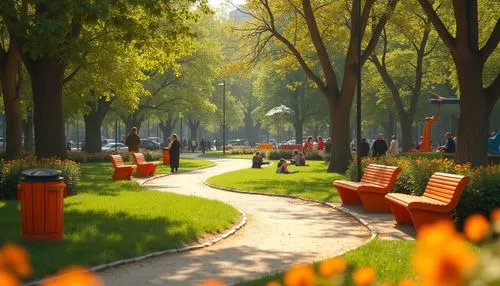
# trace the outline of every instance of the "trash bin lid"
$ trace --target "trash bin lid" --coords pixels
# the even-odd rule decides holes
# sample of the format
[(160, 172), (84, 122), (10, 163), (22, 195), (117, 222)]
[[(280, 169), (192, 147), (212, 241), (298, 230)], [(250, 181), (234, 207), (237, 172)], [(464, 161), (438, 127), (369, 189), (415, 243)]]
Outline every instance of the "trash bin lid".
[(22, 173), (24, 177), (23, 180), (26, 181), (53, 181), (62, 180), (61, 176), (60, 176), (62, 172), (60, 170), (50, 169), (41, 168), (37, 168), (35, 169), (31, 169), (23, 171)]

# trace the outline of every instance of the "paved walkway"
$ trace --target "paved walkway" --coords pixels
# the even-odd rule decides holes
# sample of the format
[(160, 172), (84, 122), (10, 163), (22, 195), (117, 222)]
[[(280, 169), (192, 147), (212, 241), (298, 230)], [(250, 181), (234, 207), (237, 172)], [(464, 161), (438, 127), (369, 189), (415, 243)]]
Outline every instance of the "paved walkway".
[(248, 219), (247, 225), (233, 236), (213, 246), (194, 251), (160, 257), (133, 264), (127, 265), (100, 273), (105, 281), (106, 285), (198, 285), (207, 278), (216, 277), (229, 284), (258, 278), (265, 274), (284, 270), (298, 262), (310, 262), (339, 255), (362, 244), (369, 237), (369, 233), (353, 218), (331, 208), (319, 204), (284, 198), (241, 194), (216, 190), (204, 185), (204, 180), (212, 176), (230, 171), (248, 167), (248, 160), (218, 159), (216, 167), (160, 178), (147, 183), (146, 186), (159, 190), (188, 195), (193, 195), (223, 201), (245, 212)]

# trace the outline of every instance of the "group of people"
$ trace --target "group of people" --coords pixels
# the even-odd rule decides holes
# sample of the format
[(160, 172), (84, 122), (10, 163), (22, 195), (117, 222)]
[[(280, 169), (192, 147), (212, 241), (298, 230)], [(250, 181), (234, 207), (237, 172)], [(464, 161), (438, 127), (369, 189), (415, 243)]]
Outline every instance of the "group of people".
[[(316, 140), (316, 149), (318, 152), (322, 152), (329, 153), (331, 148), (331, 140), (329, 139), (325, 142), (323, 138), (319, 135)], [(306, 150), (313, 150), (314, 148), (314, 144), (313, 137), (309, 136), (306, 141), (303, 145), (303, 149)]]
[[(168, 147), (170, 158), (170, 163), (171, 173), (177, 173), (179, 168), (180, 154), (181, 144), (178, 139), (177, 135), (174, 132), (170, 137)], [(131, 134), (128, 135), (125, 141), (125, 145), (127, 145), (129, 152), (139, 152), (140, 144), (140, 138), (138, 134), (138, 130), (135, 126), (131, 130)]]
[[(302, 151), (295, 150), (293, 154), (292, 159), (289, 161), (283, 158), (279, 161), (277, 166), (276, 173), (281, 174), (291, 174), (299, 172), (297, 171), (292, 171), (288, 170), (288, 165), (303, 166), (309, 166), (306, 163), (305, 155)], [(265, 165), (271, 165), (272, 163), (268, 161), (264, 161), (263, 157), (261, 152), (256, 152), (252, 159), (252, 168), (261, 168)]]
[[(455, 153), (456, 151), (456, 136), (454, 139), (450, 132), (446, 132), (444, 135), (445, 140), (445, 144), (440, 146), (435, 147), (435, 149), (433, 146), (433, 150), (438, 151), (445, 153)], [(417, 150), (421, 150), (422, 148), (424, 138), (422, 135), (416, 147)]]

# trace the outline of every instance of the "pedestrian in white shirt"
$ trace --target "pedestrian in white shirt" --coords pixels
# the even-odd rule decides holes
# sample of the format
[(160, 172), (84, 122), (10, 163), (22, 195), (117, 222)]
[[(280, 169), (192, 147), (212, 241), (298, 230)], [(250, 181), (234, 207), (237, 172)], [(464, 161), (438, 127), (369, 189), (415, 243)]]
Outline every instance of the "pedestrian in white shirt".
[(389, 147), (388, 152), (387, 152), (389, 156), (394, 156), (399, 155), (399, 149), (398, 142), (395, 135), (394, 134), (391, 138), (390, 146)]

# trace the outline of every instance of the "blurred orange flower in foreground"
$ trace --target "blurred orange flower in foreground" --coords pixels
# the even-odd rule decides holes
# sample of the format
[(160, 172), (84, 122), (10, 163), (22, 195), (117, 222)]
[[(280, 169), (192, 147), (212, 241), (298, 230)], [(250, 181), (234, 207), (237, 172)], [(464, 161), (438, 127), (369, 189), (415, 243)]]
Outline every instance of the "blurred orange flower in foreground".
[(482, 241), (489, 231), (489, 223), (487, 219), (482, 215), (478, 214), (475, 214), (468, 217), (465, 222), (464, 229), (464, 233), (468, 239), (474, 242)]
[(416, 284), (413, 280), (409, 279), (404, 279), (399, 282), (398, 286), (416, 286)]
[(423, 286), (432, 285), (463, 285), (466, 278), (470, 276), (475, 269), (478, 262), (477, 256), (469, 247), (464, 239), (456, 231), (453, 224), (447, 221), (442, 221), (431, 225), (427, 225), (422, 227), (418, 234), (417, 246), (412, 260), (413, 268), (420, 277)]
[(85, 268), (76, 266), (72, 266), (64, 269), (58, 273), (54, 277), (50, 277), (39, 285), (44, 286), (69, 286), (67, 285), (76, 286), (99, 286), (104, 285), (100, 278), (94, 273)]
[(20, 285), (18, 280), (15, 276), (10, 273), (0, 269), (0, 285), (5, 286), (16, 286)]
[(315, 274), (312, 265), (308, 264), (300, 264), (295, 266), (294, 266), (287, 271), (284, 276), (284, 281), (286, 286), (310, 286), (314, 285)]
[(368, 267), (358, 267), (353, 273), (353, 280), (356, 286), (368, 286), (374, 284), (376, 280), (376, 274), (374, 270), (372, 268)]
[(271, 281), (267, 283), (266, 286), (281, 286), (281, 284), (279, 282), (275, 281)]
[(328, 259), (322, 262), (320, 266), (319, 271), (322, 275), (326, 277), (330, 277), (333, 275), (337, 274), (342, 273), (345, 271), (346, 267), (346, 263), (344, 259), (340, 257), (338, 257), (334, 258)]
[(16, 274), (22, 277), (26, 277), (30, 276), (32, 272), (32, 268), (30, 262), (29, 253), (22, 247), (16, 244), (8, 242), (0, 250), (0, 266), (6, 267), (10, 267)]
[(491, 214), (491, 217), (492, 221), (500, 221), (500, 208), (496, 208)]
[(217, 279), (207, 279), (209, 280), (205, 280), (202, 284), (202, 286), (223, 286), (224, 284), (221, 280)]

